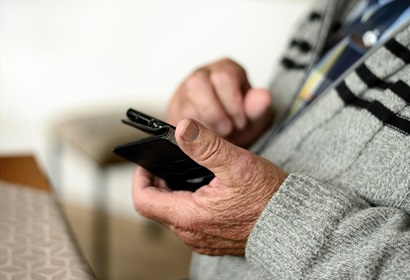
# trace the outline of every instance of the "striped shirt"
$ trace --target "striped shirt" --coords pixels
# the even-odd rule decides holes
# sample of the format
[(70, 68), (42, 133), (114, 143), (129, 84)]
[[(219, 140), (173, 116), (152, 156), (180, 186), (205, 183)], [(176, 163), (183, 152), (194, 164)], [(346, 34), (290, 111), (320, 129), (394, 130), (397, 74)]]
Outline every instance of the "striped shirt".
[(392, 33), (409, 21), (410, 17), (410, 0), (365, 0), (359, 2), (350, 12), (341, 28), (330, 38), (325, 49), (324, 54), (311, 71), (302, 88), (292, 104), (287, 115), (285, 125), (305, 108), (318, 96), (322, 93), (345, 71), (358, 60), (370, 49), (383, 42)]

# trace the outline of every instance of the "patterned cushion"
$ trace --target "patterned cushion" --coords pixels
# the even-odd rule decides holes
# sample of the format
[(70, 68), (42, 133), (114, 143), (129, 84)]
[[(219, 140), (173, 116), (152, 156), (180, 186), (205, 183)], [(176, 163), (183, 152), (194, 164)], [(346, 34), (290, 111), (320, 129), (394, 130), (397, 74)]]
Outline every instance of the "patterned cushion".
[(53, 197), (50, 193), (43, 191), (11, 184), (0, 181), (0, 279), (95, 279), (94, 275), (87, 263), (83, 258), (67, 225), (65, 219)]

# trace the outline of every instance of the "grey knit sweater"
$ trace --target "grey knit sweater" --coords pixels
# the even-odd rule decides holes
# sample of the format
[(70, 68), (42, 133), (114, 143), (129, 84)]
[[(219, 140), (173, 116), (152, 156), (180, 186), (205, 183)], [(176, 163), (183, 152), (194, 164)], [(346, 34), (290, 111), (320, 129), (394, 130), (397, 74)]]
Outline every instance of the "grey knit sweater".
[[(255, 151), (278, 165), (290, 174), (264, 210), (257, 222), (248, 241), (245, 257), (211, 257), (194, 254), (190, 279), (410, 279), (410, 37), (410, 25), (403, 28), (383, 45), (371, 51), (350, 69), (296, 119), (284, 129), (278, 131), (278, 120), (254, 147)], [(318, 58), (328, 35), (346, 14), (353, 1), (330, 0), (321, 3), (303, 20), (285, 54), (271, 89), (274, 96), (275, 119), (279, 120), (303, 82), (307, 72)]]

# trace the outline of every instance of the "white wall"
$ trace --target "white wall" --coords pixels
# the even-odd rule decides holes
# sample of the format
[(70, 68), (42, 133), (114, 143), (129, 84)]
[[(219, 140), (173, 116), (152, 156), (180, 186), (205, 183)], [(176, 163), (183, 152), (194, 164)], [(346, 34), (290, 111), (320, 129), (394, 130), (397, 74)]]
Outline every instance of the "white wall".
[(47, 167), (49, 163), (46, 156), (48, 141), (46, 132), (53, 121), (74, 108), (106, 108), (110, 106), (124, 108), (132, 106), (142, 109), (140, 105), (157, 103), (159, 111), (163, 111), (168, 99), (179, 82), (191, 71), (200, 65), (225, 56), (235, 59), (247, 69), (252, 85), (265, 87), (296, 19), (313, 0), (95, 0), (0, 0), (0, 154), (27, 152), (35, 154), (43, 166)]

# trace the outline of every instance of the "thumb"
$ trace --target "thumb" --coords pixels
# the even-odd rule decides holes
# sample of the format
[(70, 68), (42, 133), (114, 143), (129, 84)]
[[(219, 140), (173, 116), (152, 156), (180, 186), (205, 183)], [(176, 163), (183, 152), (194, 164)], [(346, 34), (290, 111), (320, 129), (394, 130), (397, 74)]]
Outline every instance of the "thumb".
[(246, 172), (254, 157), (250, 152), (240, 147), (234, 145), (225, 140), (195, 121), (190, 119), (183, 119), (178, 124), (176, 130), (175, 137), (178, 144), (183, 151), (195, 161), (199, 164), (209, 169), (223, 183), (227, 185), (237, 179), (242, 180), (244, 175)]

